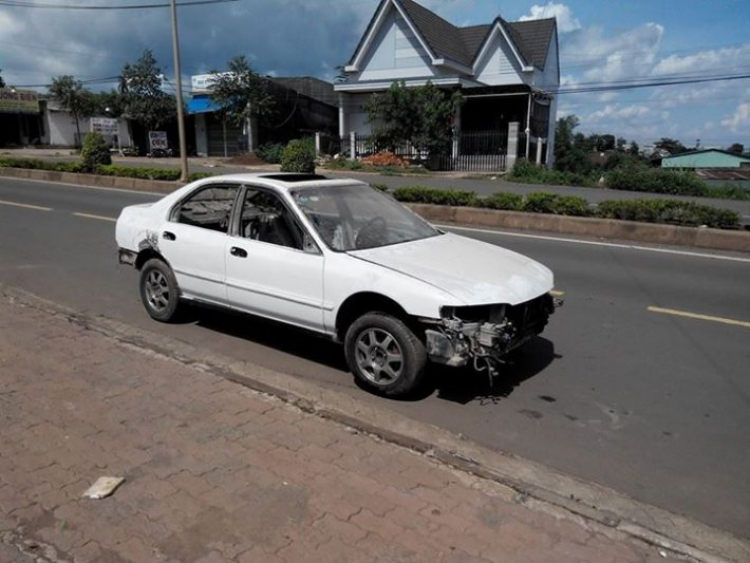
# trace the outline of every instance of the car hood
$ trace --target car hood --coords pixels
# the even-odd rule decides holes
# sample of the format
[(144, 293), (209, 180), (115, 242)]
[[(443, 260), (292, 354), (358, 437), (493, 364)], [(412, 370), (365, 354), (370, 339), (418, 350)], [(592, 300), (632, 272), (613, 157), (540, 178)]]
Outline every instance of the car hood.
[(449, 293), (465, 304), (507, 303), (513, 305), (527, 301), (553, 289), (553, 274), (547, 267), (522, 255), (503, 248), (450, 233), (421, 240), (377, 248), (353, 251), (348, 254), (357, 258), (380, 265), (418, 279)]

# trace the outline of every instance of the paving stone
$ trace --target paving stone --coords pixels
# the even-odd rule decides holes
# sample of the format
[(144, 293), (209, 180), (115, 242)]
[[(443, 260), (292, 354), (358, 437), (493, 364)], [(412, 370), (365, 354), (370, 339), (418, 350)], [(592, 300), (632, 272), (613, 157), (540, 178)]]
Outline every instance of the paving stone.
[[(561, 521), (471, 486), (474, 478), (463, 480), (434, 461), (307, 413), (208, 373), (151, 355), (140, 358), (138, 350), (32, 307), (12, 305), (0, 290), (0, 348), (3, 352), (0, 388), (10, 398), (2, 403), (3, 431), (0, 441), (0, 530), (22, 528), (79, 562), (172, 561), (231, 561), (269, 563), (276, 561), (376, 562), (417, 561), (469, 562), (478, 561), (656, 561), (657, 553), (641, 545), (593, 534), (571, 521)], [(79, 495), (101, 475), (123, 475), (127, 481), (106, 500), (83, 500)]]

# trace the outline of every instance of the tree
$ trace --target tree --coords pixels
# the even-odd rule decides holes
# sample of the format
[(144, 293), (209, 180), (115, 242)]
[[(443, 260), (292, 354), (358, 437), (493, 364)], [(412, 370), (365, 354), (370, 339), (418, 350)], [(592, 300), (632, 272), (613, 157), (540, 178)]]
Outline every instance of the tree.
[(731, 145), (730, 145), (728, 149), (727, 150), (732, 153), (739, 154), (743, 154), (745, 148), (743, 144), (739, 143), (735, 143)]
[(686, 152), (689, 150), (679, 141), (674, 139), (662, 137), (659, 141), (654, 142), (654, 146), (658, 149), (662, 149), (667, 151), (672, 155)]
[(219, 112), (225, 120), (236, 125), (240, 126), (250, 118), (267, 116), (273, 108), (274, 100), (268, 90), (268, 80), (255, 71), (244, 56), (236, 56), (227, 61), (228, 72), (211, 71), (212, 78), (210, 98), (220, 107)]
[(82, 82), (69, 75), (64, 75), (52, 79), (52, 83), (49, 89), (50, 95), (58, 102), (60, 106), (71, 114), (75, 122), (77, 135), (75, 143), (78, 147), (81, 141), (80, 118), (91, 116), (92, 106), (92, 100), (90, 92), (84, 89)]
[(388, 90), (381, 93), (373, 94), (364, 107), (373, 129), (376, 146), (393, 150), (399, 145), (408, 142), (419, 152), (425, 151), (431, 154), (449, 153), (452, 141), (452, 122), (462, 99), (458, 91), (450, 92), (442, 90), (430, 83), (417, 87), (408, 87), (402, 82), (394, 82)]
[(567, 171), (578, 173), (586, 172), (590, 167), (586, 155), (586, 151), (578, 145), (590, 142), (580, 133), (574, 133), (574, 129), (579, 125), (580, 121), (578, 117), (574, 115), (569, 115), (562, 118), (558, 119), (556, 128), (555, 143), (555, 169), (563, 171)]
[(92, 114), (117, 118), (121, 117), (125, 112), (125, 101), (123, 96), (115, 90), (111, 90), (107, 92), (97, 92), (91, 94)]
[[(6, 86), (6, 84), (3, 78), (0, 74), (0, 88), (5, 88)], [(2, 69), (0, 69), (0, 73), (1, 73), (2, 73)]]
[(141, 57), (132, 65), (128, 63), (122, 68), (121, 93), (123, 97), (125, 113), (128, 117), (141, 124), (149, 130), (153, 130), (163, 123), (173, 118), (176, 113), (176, 104), (173, 96), (166, 93), (162, 90), (162, 70), (158, 67), (152, 52), (146, 49)]

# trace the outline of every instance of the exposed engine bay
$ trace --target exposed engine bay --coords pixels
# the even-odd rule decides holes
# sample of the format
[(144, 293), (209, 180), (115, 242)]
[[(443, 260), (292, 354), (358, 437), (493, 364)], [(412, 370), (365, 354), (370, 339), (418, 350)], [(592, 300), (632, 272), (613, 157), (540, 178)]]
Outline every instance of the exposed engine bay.
[(441, 320), (433, 323), (425, 332), (427, 353), (432, 361), (454, 367), (465, 366), (472, 360), (474, 369), (478, 371), (487, 371), (491, 379), (498, 374), (498, 368), (507, 354), (542, 332), (555, 308), (562, 305), (562, 300), (549, 294), (544, 294), (530, 301), (516, 305), (497, 304), (459, 307), (442, 307), (441, 312)]

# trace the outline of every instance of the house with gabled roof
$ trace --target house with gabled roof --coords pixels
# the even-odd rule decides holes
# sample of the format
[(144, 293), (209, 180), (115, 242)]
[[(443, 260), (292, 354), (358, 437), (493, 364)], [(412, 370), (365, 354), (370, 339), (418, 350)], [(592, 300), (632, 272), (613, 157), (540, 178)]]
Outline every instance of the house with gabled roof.
[(455, 119), (453, 169), (470, 168), (472, 157), (496, 156), (496, 168), (510, 167), (518, 156), (552, 165), (553, 160), (554, 132), (557, 105), (556, 94), (560, 81), (557, 27), (555, 18), (526, 21), (509, 22), (498, 16), (491, 24), (457, 27), (413, 0), (381, 0), (344, 71), (347, 79), (334, 87), (339, 94), (339, 135), (344, 138), (353, 132), (359, 135), (369, 135), (371, 131), (363, 105), (372, 93), (386, 90), (396, 81), (412, 86), (424, 85), (429, 81), (436, 86), (461, 92), (465, 101)]

